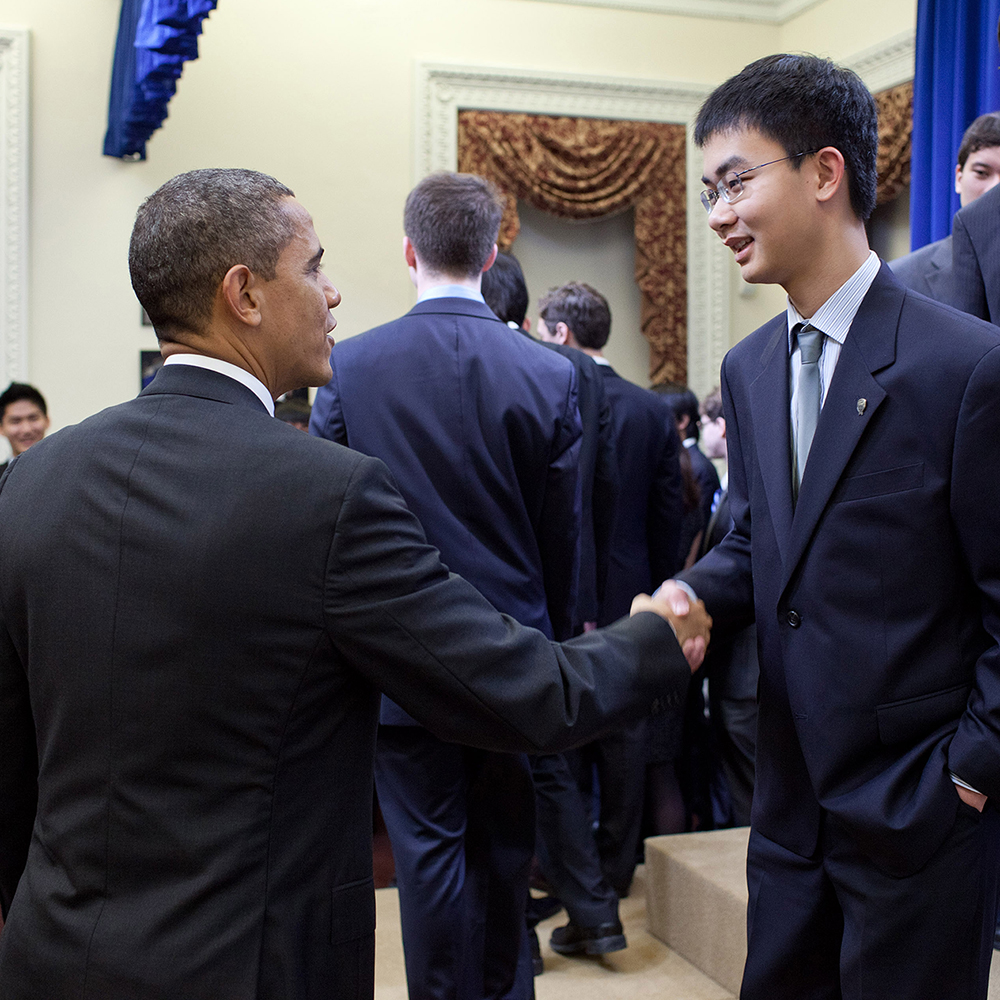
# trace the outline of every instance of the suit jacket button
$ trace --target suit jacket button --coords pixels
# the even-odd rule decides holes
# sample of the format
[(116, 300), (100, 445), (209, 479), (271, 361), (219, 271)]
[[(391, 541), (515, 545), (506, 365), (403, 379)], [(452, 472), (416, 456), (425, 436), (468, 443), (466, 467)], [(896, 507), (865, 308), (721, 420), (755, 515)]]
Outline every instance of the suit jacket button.
[(787, 614), (786, 618), (788, 625), (792, 628), (797, 629), (801, 623), (801, 618), (798, 612), (794, 610), (790, 610)]

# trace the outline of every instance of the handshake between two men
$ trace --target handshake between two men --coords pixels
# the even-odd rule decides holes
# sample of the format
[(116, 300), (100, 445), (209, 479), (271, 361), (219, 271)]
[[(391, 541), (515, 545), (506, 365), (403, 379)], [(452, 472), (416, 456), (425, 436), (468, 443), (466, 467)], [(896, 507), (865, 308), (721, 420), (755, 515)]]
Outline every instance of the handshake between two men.
[(652, 595), (638, 594), (632, 602), (630, 615), (643, 611), (651, 611), (661, 616), (671, 625), (681, 649), (693, 673), (701, 666), (708, 648), (713, 621), (701, 600), (692, 601), (686, 591), (674, 581), (665, 581)]

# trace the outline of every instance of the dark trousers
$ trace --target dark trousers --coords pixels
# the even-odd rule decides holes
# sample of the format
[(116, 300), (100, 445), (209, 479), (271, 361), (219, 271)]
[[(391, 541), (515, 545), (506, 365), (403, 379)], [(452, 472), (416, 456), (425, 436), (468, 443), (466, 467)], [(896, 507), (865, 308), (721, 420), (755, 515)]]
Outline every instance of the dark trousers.
[(563, 754), (535, 756), (530, 759), (535, 787), (537, 818), (536, 854), (542, 871), (556, 896), (564, 905), (571, 921), (579, 926), (592, 927), (616, 921), (618, 917), (618, 896), (604, 879), (590, 820), (578, 783)]
[(755, 778), (755, 751), (757, 716), (757, 703), (755, 698), (738, 699), (722, 698), (711, 700), (712, 722), (720, 769), (726, 784), (730, 806), (730, 824), (739, 827), (749, 825)]
[(1000, 814), (989, 803), (982, 815), (956, 798), (956, 821), (947, 839), (923, 869), (908, 878), (889, 877), (859, 852), (850, 837), (826, 818), (818, 858), (802, 859), (752, 830), (748, 855), (748, 954), (740, 1000), (986, 1000), (997, 903), (997, 877), (1000, 867)]
[(533, 787), (526, 757), (490, 752), (442, 742), (421, 727), (380, 725), (376, 761), (377, 794), (392, 845), (398, 886), (409, 1000), (527, 1000), (533, 996), (532, 968), (525, 919), (535, 823)]
[(604, 879), (619, 896), (627, 896), (638, 858), (644, 800), (646, 761), (646, 719), (616, 731), (574, 752), (570, 762), (586, 795), (590, 786), (591, 775), (596, 775), (598, 799), (596, 842)]

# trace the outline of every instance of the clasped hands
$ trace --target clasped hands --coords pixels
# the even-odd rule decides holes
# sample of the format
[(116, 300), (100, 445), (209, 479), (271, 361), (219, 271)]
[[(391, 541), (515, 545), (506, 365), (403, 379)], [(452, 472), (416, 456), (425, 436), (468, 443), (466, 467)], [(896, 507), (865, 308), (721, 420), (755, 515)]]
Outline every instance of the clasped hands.
[(682, 651), (693, 674), (703, 662), (708, 646), (712, 622), (701, 599), (692, 603), (684, 590), (672, 581), (666, 581), (652, 597), (646, 594), (638, 594), (632, 602), (630, 615), (643, 611), (652, 611), (666, 620), (672, 627)]

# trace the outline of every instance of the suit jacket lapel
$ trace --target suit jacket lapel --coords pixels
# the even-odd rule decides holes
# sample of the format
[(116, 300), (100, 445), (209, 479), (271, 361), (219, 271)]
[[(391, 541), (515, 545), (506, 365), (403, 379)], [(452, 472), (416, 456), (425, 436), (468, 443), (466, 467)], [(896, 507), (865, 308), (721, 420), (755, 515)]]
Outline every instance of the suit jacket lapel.
[(793, 516), (782, 590), (789, 581), (804, 553), (831, 496), (864, 432), (887, 394), (872, 374), (894, 363), (896, 334), (904, 293), (884, 264), (863, 301), (846, 338), (820, 417), (806, 466)]
[(938, 244), (931, 257), (932, 270), (927, 273), (926, 280), (931, 296), (940, 301), (949, 301), (948, 295), (952, 274), (952, 241), (949, 235)]
[(782, 561), (786, 563), (786, 552), (792, 520), (789, 378), (788, 331), (786, 318), (784, 314), (772, 320), (773, 330), (761, 357), (761, 372), (750, 386), (750, 402), (754, 420), (754, 435), (763, 484)]

